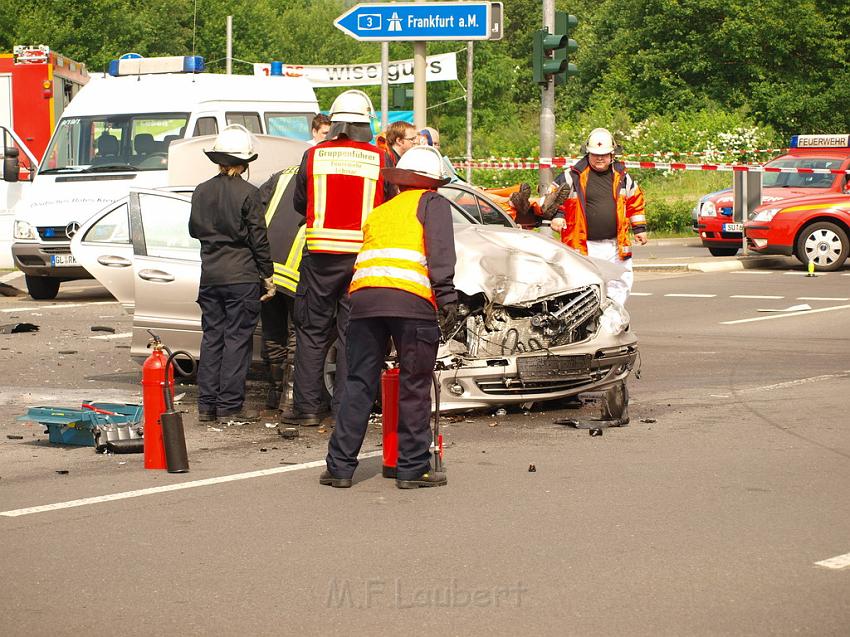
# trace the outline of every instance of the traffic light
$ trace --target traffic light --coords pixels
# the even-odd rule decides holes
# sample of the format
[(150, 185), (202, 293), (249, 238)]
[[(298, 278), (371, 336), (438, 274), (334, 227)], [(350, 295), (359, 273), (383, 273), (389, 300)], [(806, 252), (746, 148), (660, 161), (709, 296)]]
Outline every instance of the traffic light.
[(567, 62), (566, 67), (555, 75), (555, 85), (564, 85), (569, 77), (579, 74), (577, 66), (569, 61), (569, 56), (575, 53), (578, 47), (577, 41), (569, 37), (571, 32), (576, 28), (578, 21), (577, 17), (565, 12), (555, 11), (555, 34), (566, 36), (567, 40), (565, 46), (555, 50), (553, 56), (554, 60)]
[(533, 82), (540, 84), (547, 84), (549, 75), (556, 75), (566, 70), (567, 66), (566, 58), (559, 60), (555, 58), (556, 52), (566, 46), (568, 39), (566, 35), (550, 34), (547, 29), (535, 30), (533, 37)]

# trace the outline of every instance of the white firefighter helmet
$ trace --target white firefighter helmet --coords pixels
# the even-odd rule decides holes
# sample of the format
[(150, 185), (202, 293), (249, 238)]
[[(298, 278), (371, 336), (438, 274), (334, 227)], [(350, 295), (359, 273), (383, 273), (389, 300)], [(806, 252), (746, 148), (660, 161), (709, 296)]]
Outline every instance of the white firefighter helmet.
[(449, 182), (451, 178), (445, 174), (442, 156), (438, 150), (430, 146), (415, 146), (403, 154), (395, 168), (384, 168), (383, 173), (386, 180), (396, 185), (417, 188), (437, 188)]
[(256, 159), (257, 155), (254, 151), (254, 137), (244, 126), (237, 124), (232, 124), (225, 127), (216, 138), (213, 148), (205, 152), (210, 159), (215, 163), (226, 166), (246, 164)]
[(329, 112), (330, 118), (332, 122), (366, 123), (370, 123), (375, 116), (374, 108), (370, 99), (363, 91), (357, 90), (347, 90), (339, 95), (334, 101)]
[(606, 128), (595, 128), (590, 134), (585, 144), (585, 152), (593, 154), (602, 155), (610, 154), (615, 152), (616, 145), (612, 135)]

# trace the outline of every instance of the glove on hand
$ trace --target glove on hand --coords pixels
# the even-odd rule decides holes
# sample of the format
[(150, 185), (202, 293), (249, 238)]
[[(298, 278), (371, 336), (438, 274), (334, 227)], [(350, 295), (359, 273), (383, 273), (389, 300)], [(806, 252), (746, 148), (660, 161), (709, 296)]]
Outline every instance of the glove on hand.
[(266, 301), (272, 298), (276, 293), (276, 287), (273, 280), (273, 277), (269, 277), (263, 280), (263, 284), (265, 288), (265, 293), (260, 297), (260, 301)]
[(447, 303), (439, 308), (438, 321), (441, 332), (445, 335), (454, 326), (457, 321), (457, 303)]

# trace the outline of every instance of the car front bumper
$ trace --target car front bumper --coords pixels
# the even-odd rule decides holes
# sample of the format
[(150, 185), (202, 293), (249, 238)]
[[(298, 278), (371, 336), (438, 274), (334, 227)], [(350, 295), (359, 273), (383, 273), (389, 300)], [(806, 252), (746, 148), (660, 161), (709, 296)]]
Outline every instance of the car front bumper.
[(87, 270), (75, 262), (71, 264), (56, 265), (56, 259), (65, 260), (72, 258), (69, 242), (61, 242), (40, 243), (28, 242), (17, 242), (12, 244), (12, 253), (15, 267), (29, 276), (47, 276), (65, 280), (87, 279), (92, 277)]
[[(638, 355), (637, 338), (628, 332), (617, 337), (595, 338), (585, 343), (551, 348), (549, 358), (561, 358), (561, 367), (572, 367), (572, 362), (586, 357), (587, 364), (581, 364), (566, 372), (553, 372), (548, 378), (538, 372), (529, 377), (518, 360), (533, 355), (495, 357), (484, 359), (464, 359), (459, 365), (436, 371), (441, 390), (440, 407), (442, 412), (459, 411), (566, 398), (585, 392), (604, 390), (625, 378), (633, 368)], [(552, 360), (552, 366), (557, 367), (558, 363)]]

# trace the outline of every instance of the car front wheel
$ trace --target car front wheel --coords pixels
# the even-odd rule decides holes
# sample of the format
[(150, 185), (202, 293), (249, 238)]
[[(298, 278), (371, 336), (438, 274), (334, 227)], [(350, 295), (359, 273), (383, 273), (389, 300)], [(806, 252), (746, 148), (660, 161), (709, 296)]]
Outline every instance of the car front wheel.
[(817, 222), (805, 228), (797, 239), (796, 252), (797, 258), (805, 265), (812, 261), (816, 271), (835, 271), (842, 267), (850, 250), (847, 233), (839, 226), (830, 222)]
[(58, 293), (60, 285), (60, 280), (55, 278), (25, 275), (25, 280), (28, 292), (33, 299), (38, 300), (50, 300), (55, 298)]

